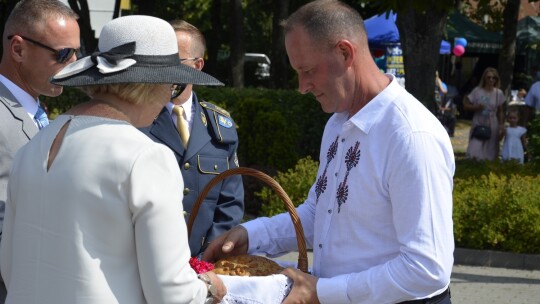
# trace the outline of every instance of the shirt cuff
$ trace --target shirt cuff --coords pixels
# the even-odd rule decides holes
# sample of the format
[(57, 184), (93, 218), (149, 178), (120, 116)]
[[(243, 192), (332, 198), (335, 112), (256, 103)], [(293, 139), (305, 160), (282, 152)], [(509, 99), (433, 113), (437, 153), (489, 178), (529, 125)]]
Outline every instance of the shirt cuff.
[[(262, 241), (260, 240), (269, 239), (265, 232), (263, 221), (255, 220), (252, 221), (246, 222), (241, 224), (246, 230), (248, 234), (248, 254), (252, 254), (260, 252), (262, 247)], [(264, 234), (264, 238), (262, 235), (260, 234)]]
[(335, 277), (331, 278), (319, 278), (317, 284), (317, 296), (320, 303), (351, 303), (347, 293), (348, 285), (348, 281), (349, 275), (343, 275)]

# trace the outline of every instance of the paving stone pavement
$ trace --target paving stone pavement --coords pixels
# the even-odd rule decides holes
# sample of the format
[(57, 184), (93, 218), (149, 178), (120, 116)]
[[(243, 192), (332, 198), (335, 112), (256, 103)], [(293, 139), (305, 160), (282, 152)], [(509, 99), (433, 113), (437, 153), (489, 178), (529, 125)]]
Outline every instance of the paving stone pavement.
[[(457, 304), (540, 304), (540, 270), (528, 270), (462, 265), (454, 265), (451, 277), (451, 282), (450, 286), (452, 298), (452, 303)], [(298, 253), (290, 253), (276, 259), (283, 261), (296, 262), (298, 258)], [(311, 267), (312, 256), (312, 252), (308, 252), (308, 262)]]
[(478, 303), (501, 304), (536, 304), (540, 303), (540, 270), (525, 270), (487, 267), (473, 266), (455, 265), (452, 272), (450, 289), (451, 287), (452, 302), (459, 304), (474, 304)]

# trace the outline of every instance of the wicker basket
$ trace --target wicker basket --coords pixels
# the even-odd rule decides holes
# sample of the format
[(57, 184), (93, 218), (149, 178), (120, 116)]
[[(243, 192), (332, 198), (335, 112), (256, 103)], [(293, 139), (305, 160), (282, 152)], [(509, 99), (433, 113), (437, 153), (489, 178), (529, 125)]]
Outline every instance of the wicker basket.
[(295, 228), (299, 252), (297, 268), (303, 272), (308, 273), (308, 262), (306, 244), (304, 233), (300, 219), (291, 200), (281, 186), (271, 177), (255, 169), (242, 167), (227, 170), (214, 177), (205, 187), (201, 192), (194, 204), (189, 217), (187, 225), (188, 232), (188, 236), (190, 236), (193, 225), (201, 204), (204, 199), (208, 194), (211, 189), (221, 181), (230, 176), (240, 174), (255, 177), (269, 185), (278, 195), (283, 201), (289, 213)]

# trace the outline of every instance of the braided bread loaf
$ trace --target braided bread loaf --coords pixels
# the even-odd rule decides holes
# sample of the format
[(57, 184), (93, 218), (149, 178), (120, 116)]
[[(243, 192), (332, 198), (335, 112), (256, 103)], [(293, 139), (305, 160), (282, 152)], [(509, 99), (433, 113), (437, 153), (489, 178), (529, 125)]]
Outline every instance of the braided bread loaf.
[(227, 257), (215, 262), (213, 271), (217, 274), (235, 276), (266, 276), (280, 273), (284, 268), (272, 260), (262, 256), (252, 255), (239, 255), (237, 256)]

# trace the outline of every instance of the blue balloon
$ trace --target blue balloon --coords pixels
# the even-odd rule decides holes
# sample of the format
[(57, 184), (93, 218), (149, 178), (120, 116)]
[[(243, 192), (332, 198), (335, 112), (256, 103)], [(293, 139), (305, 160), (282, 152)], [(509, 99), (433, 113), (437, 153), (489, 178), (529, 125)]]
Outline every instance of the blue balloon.
[(454, 40), (455, 45), (460, 45), (464, 47), (464, 49), (467, 45), (467, 40), (465, 38), (459, 37), (461, 38), (455, 38), (455, 42)]

